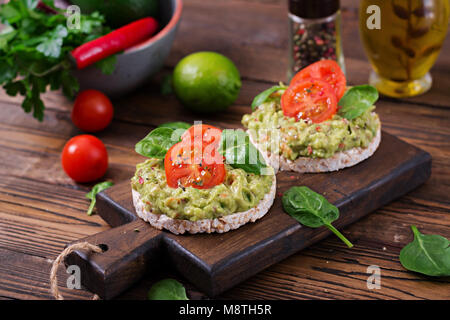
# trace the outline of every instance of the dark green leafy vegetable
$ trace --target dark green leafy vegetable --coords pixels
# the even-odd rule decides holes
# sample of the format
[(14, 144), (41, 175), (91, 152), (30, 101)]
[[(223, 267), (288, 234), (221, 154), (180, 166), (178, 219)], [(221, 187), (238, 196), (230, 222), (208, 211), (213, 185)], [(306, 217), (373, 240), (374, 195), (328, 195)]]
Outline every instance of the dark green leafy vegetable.
[(331, 223), (339, 218), (339, 211), (337, 207), (333, 205), (324, 197), (305, 186), (296, 186), (291, 188), (283, 194), (282, 201), (283, 207), (286, 212), (303, 225), (313, 228), (317, 228), (323, 226), (327, 227), (349, 247), (353, 247), (353, 244), (340, 233)]
[(222, 135), (219, 150), (221, 154), (225, 156), (225, 162), (235, 168), (240, 168), (249, 173), (262, 174), (262, 169), (267, 167), (267, 166), (260, 152), (250, 141), (248, 134), (241, 130), (226, 129), (222, 131)]
[(172, 122), (164, 123), (158, 126), (159, 127), (167, 127), (173, 129), (185, 129), (185, 130), (189, 129), (192, 125), (188, 123), (179, 121), (175, 122)]
[(361, 115), (367, 110), (371, 108), (378, 99), (379, 95), (377, 90), (375, 87), (368, 85), (362, 85), (358, 86), (355, 86), (349, 89), (340, 100), (338, 104), (339, 108), (338, 114), (347, 119), (350, 120), (354, 119)]
[(259, 106), (268, 100), (272, 94), (276, 92), (281, 90), (285, 90), (287, 87), (283, 85), (278, 85), (280, 86), (274, 86), (262, 92), (255, 97), (253, 101), (251, 106), (252, 108), (252, 110), (254, 110)]
[(151, 300), (189, 300), (186, 295), (186, 291), (182, 284), (177, 281), (173, 279), (164, 279), (154, 284), (151, 288), (148, 293), (148, 299)]
[(450, 241), (447, 239), (439, 235), (427, 235), (420, 233), (416, 226), (412, 225), (411, 228), (414, 235), (414, 240), (405, 246), (400, 253), (400, 261), (404, 268), (416, 272), (431, 276), (450, 276)]
[(103, 191), (112, 186), (113, 186), (113, 182), (109, 181), (105, 181), (97, 184), (92, 188), (90, 192), (85, 195), (86, 197), (87, 198), (91, 200), (91, 202), (87, 212), (87, 215), (92, 215), (92, 213), (95, 207), (96, 201), (96, 196), (99, 192)]
[(150, 132), (147, 136), (136, 144), (135, 149), (136, 152), (146, 157), (163, 159), (168, 150), (176, 143), (180, 141), (180, 138), (185, 129), (175, 129), (168, 127), (158, 127)]
[[(36, 9), (38, 1), (34, 0), (13, 0), (0, 5), (0, 22), (6, 26), (0, 33), (0, 83), (9, 95), (14, 96), (18, 94), (24, 96), (22, 107), (25, 112), (33, 112), (33, 116), (39, 120), (43, 120), (45, 107), (39, 95), (45, 92), (50, 85), (50, 90), (57, 90), (62, 88), (64, 94), (72, 98), (79, 89), (78, 81), (71, 73), (72, 63), (68, 55), (73, 49), (86, 42), (108, 33), (110, 29), (104, 26), (104, 18), (96, 12), (89, 15), (80, 15), (80, 29), (66, 27), (67, 19), (63, 11), (55, 8), (52, 1), (45, 1), (46, 6), (51, 6), (58, 14), (50, 15)], [(114, 67), (115, 58), (109, 58), (99, 64), (102, 70), (109, 74)]]

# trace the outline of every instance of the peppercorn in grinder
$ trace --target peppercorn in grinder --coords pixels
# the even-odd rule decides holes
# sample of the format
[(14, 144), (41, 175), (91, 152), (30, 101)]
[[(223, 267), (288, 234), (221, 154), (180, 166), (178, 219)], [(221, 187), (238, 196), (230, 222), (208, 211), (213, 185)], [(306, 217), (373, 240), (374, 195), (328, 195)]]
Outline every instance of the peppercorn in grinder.
[(340, 0), (289, 0), (289, 45), (290, 57), (288, 75), (288, 81), (292, 78), (294, 74), (310, 64), (323, 59), (331, 59), (337, 61), (345, 74), (345, 69), (341, 38), (341, 23)]

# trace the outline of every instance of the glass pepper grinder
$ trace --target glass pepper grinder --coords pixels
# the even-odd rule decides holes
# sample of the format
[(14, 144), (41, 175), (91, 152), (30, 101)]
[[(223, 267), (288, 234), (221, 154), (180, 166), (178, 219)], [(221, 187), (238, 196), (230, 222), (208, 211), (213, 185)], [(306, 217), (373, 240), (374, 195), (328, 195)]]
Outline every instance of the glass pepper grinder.
[(337, 61), (345, 74), (345, 69), (341, 38), (341, 23), (340, 0), (289, 0), (289, 22), (290, 64), (288, 72), (288, 76), (289, 80), (299, 71), (310, 64), (323, 59), (331, 59)]

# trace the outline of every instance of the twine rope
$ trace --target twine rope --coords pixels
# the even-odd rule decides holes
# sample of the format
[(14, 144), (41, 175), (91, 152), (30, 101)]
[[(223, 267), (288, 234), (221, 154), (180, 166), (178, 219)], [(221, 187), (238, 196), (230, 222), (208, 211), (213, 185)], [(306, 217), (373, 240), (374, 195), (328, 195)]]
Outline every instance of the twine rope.
[[(72, 253), (73, 251), (78, 250), (87, 250), (91, 252), (99, 253), (103, 251), (99, 246), (91, 244), (87, 242), (82, 242), (80, 243), (76, 243), (71, 245), (64, 249), (58, 257), (53, 261), (51, 270), (50, 275), (50, 286), (51, 292), (55, 299), (60, 300), (64, 300), (64, 297), (60, 293), (58, 288), (57, 275), (57, 271), (59, 267), (64, 261), (65, 257)], [(96, 293), (91, 300), (99, 300), (100, 298)]]

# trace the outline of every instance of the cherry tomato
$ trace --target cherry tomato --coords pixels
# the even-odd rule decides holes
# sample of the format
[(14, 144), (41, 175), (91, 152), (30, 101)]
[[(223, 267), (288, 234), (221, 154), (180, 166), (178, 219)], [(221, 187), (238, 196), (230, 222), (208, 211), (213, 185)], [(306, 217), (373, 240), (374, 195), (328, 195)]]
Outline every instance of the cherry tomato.
[(329, 119), (337, 112), (337, 100), (332, 88), (328, 83), (318, 79), (310, 79), (296, 82), (288, 87), (288, 88), (281, 97), (281, 104), (284, 115), (298, 119), (310, 120), (314, 123), (319, 123)]
[(96, 90), (86, 90), (79, 93), (75, 101), (71, 116), (73, 123), (80, 129), (87, 132), (95, 132), (100, 131), (107, 127), (111, 121), (114, 113), (112, 104), (108, 97), (101, 92)]
[(315, 78), (323, 80), (331, 85), (336, 95), (338, 102), (342, 97), (346, 90), (346, 79), (344, 74), (342, 70), (336, 62), (332, 60), (322, 60), (312, 64), (298, 72), (293, 78), (290, 83), (291, 85), (298, 81), (305, 80), (311, 78)]
[(108, 156), (107, 151), (103, 143), (97, 138), (91, 135), (80, 135), (72, 138), (66, 143), (62, 152), (62, 165), (64, 170), (68, 176), (77, 182), (89, 182), (94, 181), (102, 177), (106, 172), (108, 165)]
[[(199, 189), (207, 189), (224, 182), (226, 172), (223, 160), (223, 156), (219, 153), (218, 149), (221, 133), (219, 129), (210, 126), (202, 125), (195, 130), (196, 140), (194, 140), (193, 129), (191, 133), (186, 132), (182, 137), (182, 141), (176, 144), (169, 149), (165, 157), (164, 164), (167, 182), (169, 187), (175, 188), (180, 187), (193, 187)], [(198, 143), (198, 135), (201, 135), (203, 143)]]

